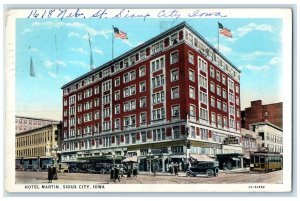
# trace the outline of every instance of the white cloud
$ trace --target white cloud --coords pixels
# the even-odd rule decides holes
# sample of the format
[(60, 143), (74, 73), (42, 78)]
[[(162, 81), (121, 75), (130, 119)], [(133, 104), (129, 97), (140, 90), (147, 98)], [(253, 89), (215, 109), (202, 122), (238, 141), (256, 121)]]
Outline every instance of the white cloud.
[(67, 81), (71, 81), (73, 79), (69, 76), (67, 75), (63, 77), (65, 78), (64, 79)]
[(76, 52), (86, 55), (87, 53), (88, 52), (81, 48), (72, 48), (69, 50)]
[(49, 76), (55, 79), (56, 78), (57, 78), (56, 74), (51, 72), (47, 72)]
[(240, 66), (241, 69), (247, 69), (253, 71), (260, 71), (264, 70), (265, 71), (269, 70), (270, 67), (267, 65), (262, 65), (260, 66), (248, 64), (249, 65)]
[(38, 52), (40, 51), (36, 48), (30, 48), (30, 51), (33, 52)]
[(97, 53), (101, 55), (103, 55), (103, 51), (102, 50), (98, 48), (94, 48), (93, 51), (93, 52)]
[(219, 45), (219, 51), (223, 54), (227, 54), (232, 53), (232, 49), (228, 47), (223, 45)]
[(67, 63), (69, 63), (74, 66), (78, 66), (86, 69), (90, 69), (90, 65), (85, 63), (86, 62), (80, 61), (67, 61)]
[(56, 61), (55, 62), (55, 63), (61, 66), (62, 66), (66, 67), (66, 63), (63, 61), (58, 60)]
[(44, 66), (48, 68), (52, 67), (53, 63), (53, 62), (47, 59), (47, 60), (44, 61)]
[(257, 59), (257, 57), (268, 56), (274, 55), (274, 53), (270, 52), (255, 51), (255, 52), (247, 54), (240, 55), (242, 56), (240, 57), (244, 60), (250, 60)]
[(80, 36), (80, 34), (75, 32), (70, 32), (68, 35), (68, 37), (75, 37), (79, 38)]
[(124, 40), (123, 38), (122, 43), (126, 44), (130, 47), (132, 47), (133, 46), (131, 42), (129, 40), (125, 39)]
[(281, 59), (278, 57), (273, 57), (269, 62), (268, 64), (273, 65), (275, 65), (281, 62)]
[(273, 26), (265, 24), (259, 24), (251, 23), (243, 27), (239, 27), (237, 30), (237, 35), (240, 37), (242, 37), (252, 31), (257, 31), (270, 32), (274, 32), (275, 30)]
[(25, 31), (22, 32), (22, 36), (23, 35), (27, 33), (32, 31), (33, 30), (27, 28), (23, 30)]

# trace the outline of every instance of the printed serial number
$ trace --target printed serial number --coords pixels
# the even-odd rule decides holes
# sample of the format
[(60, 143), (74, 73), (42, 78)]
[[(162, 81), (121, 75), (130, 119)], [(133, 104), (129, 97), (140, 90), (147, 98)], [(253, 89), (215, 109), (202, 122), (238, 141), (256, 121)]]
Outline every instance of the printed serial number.
[(251, 185), (247, 188), (254, 189), (263, 189), (266, 187), (262, 185)]

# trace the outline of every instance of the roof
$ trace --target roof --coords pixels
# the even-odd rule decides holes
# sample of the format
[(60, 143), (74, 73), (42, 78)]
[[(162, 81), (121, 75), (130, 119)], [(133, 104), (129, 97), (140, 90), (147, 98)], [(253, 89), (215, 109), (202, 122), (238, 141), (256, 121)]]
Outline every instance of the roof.
[(52, 124), (48, 124), (44, 126), (36, 128), (22, 132), (18, 133), (16, 133), (16, 136), (21, 135), (35, 131), (43, 129), (48, 127), (52, 127), (54, 125), (58, 125), (61, 123), (50, 123)]
[(273, 124), (268, 121), (264, 122), (260, 122), (254, 123), (249, 124), (249, 126), (254, 125), (267, 125), (274, 128), (279, 130), (282, 131), (283, 131), (283, 129)]
[(37, 120), (46, 121), (59, 122), (58, 120), (49, 119), (43, 118), (29, 117), (16, 115), (15, 117), (18, 118), (30, 119)]
[(115, 58), (104, 64), (92, 70), (62, 86), (61, 89), (63, 89), (71, 85), (84, 78), (89, 76), (98, 71), (113, 64), (119, 60), (123, 59), (123, 58), (128, 56), (135, 52), (140, 50), (148, 46), (154, 42), (177, 30), (185, 27), (189, 29), (202, 40), (215, 52), (220, 56), (228, 63), (239, 72), (242, 72), (233, 64), (223, 55), (215, 48), (194, 29), (189, 25), (185, 22), (183, 22), (179, 24), (152, 38), (147, 41), (128, 51)]

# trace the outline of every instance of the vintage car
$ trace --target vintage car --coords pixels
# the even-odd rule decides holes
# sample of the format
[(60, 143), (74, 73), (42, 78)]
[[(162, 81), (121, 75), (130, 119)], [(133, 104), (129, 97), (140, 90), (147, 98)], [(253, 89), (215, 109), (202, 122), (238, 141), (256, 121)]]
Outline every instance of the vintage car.
[(209, 178), (214, 176), (218, 176), (219, 172), (219, 162), (217, 161), (211, 161), (207, 162), (198, 162), (191, 165), (193, 166), (189, 168), (186, 173), (187, 176), (207, 175)]

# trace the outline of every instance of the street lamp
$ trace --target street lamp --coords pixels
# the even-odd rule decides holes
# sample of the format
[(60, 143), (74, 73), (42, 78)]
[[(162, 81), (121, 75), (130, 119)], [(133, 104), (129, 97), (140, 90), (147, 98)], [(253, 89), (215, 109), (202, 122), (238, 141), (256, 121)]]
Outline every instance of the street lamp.
[(151, 156), (153, 155), (150, 151), (147, 155), (149, 158), (149, 174), (151, 174)]
[(115, 167), (115, 155), (116, 157), (114, 150), (112, 153), (113, 163), (113, 167)]

